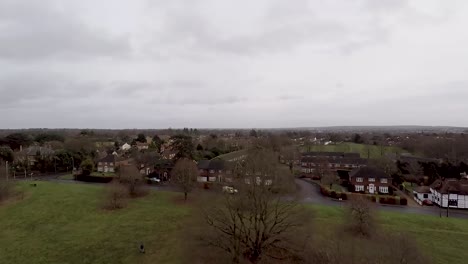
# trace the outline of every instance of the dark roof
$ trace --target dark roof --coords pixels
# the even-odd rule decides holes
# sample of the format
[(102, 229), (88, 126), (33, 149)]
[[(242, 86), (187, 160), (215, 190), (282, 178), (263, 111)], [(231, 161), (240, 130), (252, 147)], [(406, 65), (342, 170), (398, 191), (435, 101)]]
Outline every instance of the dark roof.
[(422, 193), (431, 193), (430, 188), (429, 186), (418, 186), (413, 189), (415, 191), (413, 192)]
[(325, 162), (339, 164), (354, 164), (363, 165), (367, 164), (367, 160), (362, 158), (360, 158), (344, 157), (339, 159), (335, 159), (331, 157), (303, 157), (302, 159), (301, 157), (301, 162)]
[(202, 160), (198, 162), (198, 167), (199, 169), (203, 169), (210, 170), (208, 169), (219, 170), (223, 170), (225, 167), (225, 161), (223, 160), (215, 159), (213, 160)]
[(97, 161), (100, 162), (115, 162), (115, 156), (111, 154), (109, 155), (108, 155), (105, 157)]
[(360, 154), (358, 153), (354, 153), (336, 152), (322, 152), (318, 151), (316, 152), (306, 152), (302, 153), (302, 156), (305, 157), (323, 157), (342, 158), (360, 158)]
[(366, 166), (366, 167), (357, 168), (351, 171), (349, 175), (350, 175), (350, 178), (356, 177), (365, 178), (378, 178), (376, 179), (383, 178), (392, 178), (386, 174), (383, 170), (373, 167)]
[(452, 193), (456, 193), (462, 195), (468, 195), (468, 180), (464, 179), (460, 180), (451, 178), (443, 180), (438, 179), (429, 187), (431, 188), (438, 191), (438, 192), (443, 194)]

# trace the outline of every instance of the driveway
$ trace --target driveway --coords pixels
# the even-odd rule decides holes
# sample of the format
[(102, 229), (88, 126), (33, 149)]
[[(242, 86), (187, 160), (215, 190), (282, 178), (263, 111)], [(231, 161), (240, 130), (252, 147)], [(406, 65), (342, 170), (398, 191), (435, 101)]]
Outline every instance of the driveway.
[[(319, 186), (317, 185), (302, 179), (295, 179), (296, 185), (297, 185), (301, 201), (305, 203), (318, 204), (332, 206), (340, 206), (346, 202), (334, 200), (330, 198), (321, 195)], [(382, 205), (378, 204), (378, 210), (384, 211), (404, 213), (422, 214), (436, 216), (443, 215), (441, 216), (445, 218), (447, 210), (436, 206), (428, 206), (414, 207), (406, 206), (386, 205)], [(455, 209), (449, 209), (449, 217), (461, 218), (468, 219), (468, 211), (457, 210)]]

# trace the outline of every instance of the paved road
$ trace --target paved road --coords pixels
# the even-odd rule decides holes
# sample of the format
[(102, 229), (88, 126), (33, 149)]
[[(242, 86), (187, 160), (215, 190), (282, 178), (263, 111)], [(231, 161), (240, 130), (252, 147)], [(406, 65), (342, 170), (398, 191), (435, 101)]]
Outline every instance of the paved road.
[[(333, 206), (338, 206), (347, 202), (342, 202), (338, 201), (325, 197), (320, 194), (320, 190), (318, 186), (305, 180), (299, 179), (295, 179), (296, 183), (299, 189), (300, 196), (302, 202), (307, 203), (326, 205)], [(439, 210), (441, 209), (436, 206), (413, 207), (407, 206), (380, 205), (377, 206), (378, 210), (386, 211), (390, 211), (404, 213), (423, 214), (428, 215), (439, 216), (442, 212), (442, 217), (446, 217), (446, 209)], [(449, 209), (449, 217), (461, 218), (468, 219), (468, 212), (454, 209)]]

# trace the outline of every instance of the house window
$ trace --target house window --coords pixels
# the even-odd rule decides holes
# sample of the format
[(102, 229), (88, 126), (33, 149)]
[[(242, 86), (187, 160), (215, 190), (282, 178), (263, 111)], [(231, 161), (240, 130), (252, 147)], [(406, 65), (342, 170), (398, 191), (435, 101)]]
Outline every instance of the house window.
[(213, 170), (210, 170), (209, 173), (212, 174), (216, 171)]
[(99, 162), (98, 165), (101, 166), (102, 166), (102, 162)]
[(375, 182), (375, 178), (369, 178), (369, 182)]
[(424, 198), (428, 198), (428, 194), (424, 194), (423, 197)]
[(454, 199), (449, 199), (448, 205), (450, 206), (454, 206), (458, 207), (458, 200)]
[(220, 173), (222, 173), (222, 170), (217, 171)]
[(388, 187), (386, 186), (380, 186), (379, 189), (380, 192), (383, 193), (388, 193)]
[(356, 177), (356, 182), (363, 182), (363, 178), (359, 177), (357, 179)]
[(355, 190), (356, 192), (363, 191), (364, 191), (364, 186), (362, 185), (355, 185)]
[(380, 179), (381, 183), (388, 183), (388, 180), (386, 179), (381, 179), (381, 181)]

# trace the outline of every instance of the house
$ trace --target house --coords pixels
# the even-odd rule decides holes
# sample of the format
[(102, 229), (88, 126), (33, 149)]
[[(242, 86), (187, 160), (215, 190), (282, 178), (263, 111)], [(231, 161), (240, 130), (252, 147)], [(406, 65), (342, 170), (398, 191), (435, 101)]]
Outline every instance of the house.
[(52, 157), (55, 153), (55, 151), (50, 148), (46, 147), (38, 146), (31, 146), (25, 149), (21, 149), (18, 154), (15, 155), (17, 160), (20, 161), (26, 161), (28, 162), (30, 166), (34, 166), (37, 162), (37, 158), (41, 158), (43, 159), (47, 157)]
[(162, 154), (161, 155), (163, 159), (170, 160), (174, 159), (178, 152), (174, 150), (166, 149), (162, 152)]
[(152, 174), (155, 174), (156, 177), (162, 181), (169, 181), (171, 178), (171, 173), (175, 165), (173, 160), (165, 159), (160, 159), (162, 160), (157, 160), (155, 166), (154, 164), (154, 169)]
[(131, 149), (131, 145), (127, 143), (123, 144), (120, 148), (121, 150), (126, 151)]
[(212, 160), (202, 160), (198, 162), (197, 166), (199, 170), (198, 182), (221, 182), (225, 181), (228, 182), (232, 182), (232, 170), (226, 168), (226, 161), (219, 159)]
[(389, 193), (389, 189), (391, 186), (392, 180), (393, 179), (380, 169), (373, 167), (369, 167), (367, 166), (354, 169), (349, 174), (349, 182), (352, 187), (352, 190), (356, 192), (364, 192), (372, 194), (377, 193), (381, 193), (385, 194)]
[(136, 142), (136, 146), (139, 151), (143, 150), (147, 150), (149, 148), (149, 144), (148, 143)]
[(145, 175), (143, 176), (147, 176), (149, 175), (155, 171), (154, 166), (147, 165), (143, 164), (141, 164), (139, 168), (140, 174)]
[(468, 179), (462, 179), (460, 180), (452, 178), (442, 179), (437, 180), (430, 186), (430, 190), (432, 195), (432, 202), (442, 207), (458, 208), (463, 209), (468, 209)]
[(418, 186), (413, 189), (414, 200), (421, 205), (425, 203), (432, 202), (433, 198), (432, 199), (432, 194), (429, 186)]
[(115, 172), (115, 168), (117, 167), (116, 160), (116, 156), (114, 155), (107, 155), (107, 156), (99, 160), (98, 159), (97, 171), (100, 172)]
[(359, 153), (328, 152), (307, 152), (302, 154), (300, 161), (301, 171), (304, 174), (311, 174), (317, 171), (331, 171), (346, 170), (350, 170), (364, 166), (367, 164), (367, 160), (360, 157)]

